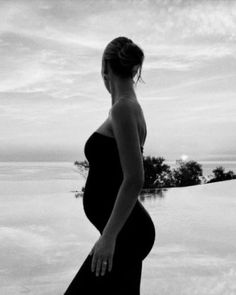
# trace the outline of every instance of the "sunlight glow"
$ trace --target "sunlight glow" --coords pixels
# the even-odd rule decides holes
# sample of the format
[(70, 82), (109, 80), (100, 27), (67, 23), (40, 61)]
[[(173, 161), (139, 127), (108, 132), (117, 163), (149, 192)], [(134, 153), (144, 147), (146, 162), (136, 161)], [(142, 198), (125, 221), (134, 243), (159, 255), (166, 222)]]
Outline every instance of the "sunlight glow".
[(182, 156), (181, 154), (181, 159), (182, 161), (186, 161), (188, 158), (188, 156), (184, 154)]

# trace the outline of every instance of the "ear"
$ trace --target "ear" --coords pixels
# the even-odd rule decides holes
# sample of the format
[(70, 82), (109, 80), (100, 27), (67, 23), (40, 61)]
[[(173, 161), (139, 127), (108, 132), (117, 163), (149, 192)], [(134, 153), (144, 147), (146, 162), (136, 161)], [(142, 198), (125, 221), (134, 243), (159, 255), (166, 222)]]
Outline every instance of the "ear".
[(104, 74), (103, 76), (104, 80), (108, 82), (110, 80), (108, 74)]

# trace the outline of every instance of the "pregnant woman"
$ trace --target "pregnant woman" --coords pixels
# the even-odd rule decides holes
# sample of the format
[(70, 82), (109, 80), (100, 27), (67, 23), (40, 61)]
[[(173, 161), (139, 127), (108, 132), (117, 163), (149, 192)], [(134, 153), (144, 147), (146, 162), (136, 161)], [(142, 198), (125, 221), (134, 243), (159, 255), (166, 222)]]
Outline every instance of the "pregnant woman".
[(131, 40), (125, 37), (118, 37), (111, 41), (105, 48), (102, 59), (102, 75), (106, 89), (111, 94), (112, 104), (108, 117), (102, 125), (94, 132), (90, 136), (85, 143), (84, 152), (89, 164), (89, 171), (83, 197), (83, 205), (86, 216), (101, 234), (64, 294), (69, 295), (73, 294), (80, 295), (140, 295), (140, 289), (142, 266), (142, 262), (152, 249), (155, 239), (155, 228), (150, 216), (138, 199), (140, 193), (144, 183), (143, 148), (147, 133), (144, 116), (134, 90), (133, 79), (139, 70), (137, 81), (139, 80), (144, 56), (142, 49)]

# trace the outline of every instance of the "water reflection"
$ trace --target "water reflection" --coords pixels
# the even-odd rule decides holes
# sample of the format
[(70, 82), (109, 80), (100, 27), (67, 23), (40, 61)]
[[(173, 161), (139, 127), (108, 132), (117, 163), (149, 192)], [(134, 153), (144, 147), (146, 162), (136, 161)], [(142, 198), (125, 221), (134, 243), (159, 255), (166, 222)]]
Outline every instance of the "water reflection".
[[(166, 193), (168, 189), (166, 188), (153, 188), (149, 189), (143, 189), (140, 194), (139, 196), (139, 200), (144, 203), (145, 199), (149, 199), (164, 198)], [(75, 193), (75, 198), (81, 197), (82, 199), (84, 191), (80, 191), (74, 190), (76, 191), (70, 191), (74, 193)]]
[(139, 196), (140, 201), (143, 202), (146, 200), (144, 199), (149, 199), (164, 198), (168, 189), (166, 188), (155, 188), (153, 189), (144, 189), (142, 190), (140, 195)]

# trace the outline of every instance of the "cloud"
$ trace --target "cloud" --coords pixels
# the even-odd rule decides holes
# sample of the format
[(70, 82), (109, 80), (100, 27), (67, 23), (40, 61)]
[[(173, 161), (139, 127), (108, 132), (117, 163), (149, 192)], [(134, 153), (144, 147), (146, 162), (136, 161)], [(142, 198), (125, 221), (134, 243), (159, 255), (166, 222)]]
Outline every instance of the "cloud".
[[(202, 2), (189, 1), (187, 6), (186, 2), (172, 1), (157, 1), (155, 5), (152, 1), (126, 2), (126, 10), (121, 2), (114, 1), (109, 4), (101, 0), (97, 5), (90, 1), (51, 2), (43, 1), (32, 4), (27, 1), (8, 1), (1, 5), (1, 44), (3, 60), (0, 91), (18, 91), (30, 87), (31, 91), (39, 86), (47, 92), (58, 87), (58, 93), (64, 95), (62, 90), (78, 83), (76, 77), (84, 77), (88, 74), (93, 75), (100, 72), (100, 60), (102, 52), (106, 44), (111, 38), (110, 28), (112, 23), (114, 37), (120, 35), (122, 31), (131, 36), (135, 34), (137, 42), (144, 48), (147, 58), (144, 65), (145, 70), (164, 69), (182, 71), (187, 71), (194, 67), (201, 65), (204, 61), (230, 56), (235, 56), (236, 49), (234, 43), (230, 42), (236, 29), (235, 15), (236, 7), (232, 2), (217, 1), (217, 5), (213, 5), (212, 1)], [(122, 22), (118, 11), (122, 12), (123, 18)], [(204, 42), (197, 38), (204, 35)], [(209, 36), (217, 38), (215, 43)], [(217, 39), (219, 35), (226, 39)], [(131, 16), (135, 13), (136, 17)]]
[[(97, 114), (92, 118), (100, 120), (97, 110), (108, 110), (107, 94), (100, 74), (102, 53), (105, 47), (113, 38), (124, 35), (131, 38), (144, 50), (145, 58), (143, 69), (146, 85), (139, 84), (143, 100), (149, 101), (148, 107), (154, 109), (159, 104), (164, 104), (171, 110), (175, 101), (179, 103), (188, 98), (189, 102), (193, 102), (199, 97), (199, 106), (204, 108), (205, 104), (201, 98), (212, 96), (211, 105), (219, 94), (222, 99), (233, 95), (235, 89), (234, 84), (236, 53), (236, 1), (219, 0), (213, 1), (174, 1), (165, 0), (121, 1), (115, 0), (83, 1), (45, 1), (10, 0), (12, 1), (0, 1), (0, 52), (1, 56), (0, 87), (0, 126), (9, 126), (4, 129), (0, 127), (2, 140), (8, 143), (9, 138), (13, 138), (17, 130), (15, 122), (26, 136), (41, 133), (40, 124), (51, 126), (52, 130), (61, 126), (61, 132), (68, 134), (70, 128), (81, 125), (81, 118), (85, 118), (85, 124), (90, 124), (92, 119), (84, 114)], [(71, 119), (71, 124), (60, 121), (62, 117)], [(185, 116), (194, 122), (194, 113)], [(48, 142), (52, 141), (53, 136), (48, 133)], [(223, 119), (219, 110), (217, 118)], [(225, 119), (232, 123), (231, 116)], [(156, 128), (154, 124), (148, 128)], [(173, 113), (173, 120), (177, 117)]]
[[(191, 61), (191, 64), (196, 64), (200, 61), (203, 62), (207, 60), (214, 59), (231, 56), (234, 57), (236, 47), (231, 46), (219, 45), (200, 45), (202, 44), (197, 45), (185, 44), (186, 45), (180, 44), (163, 44), (158, 46), (147, 46), (147, 50), (149, 50), (147, 55), (151, 64), (151, 60), (159, 59), (163, 62), (167, 62), (171, 61), (174, 65), (175, 64), (182, 66), (188, 66)], [(158, 69), (158, 62), (157, 67)]]

